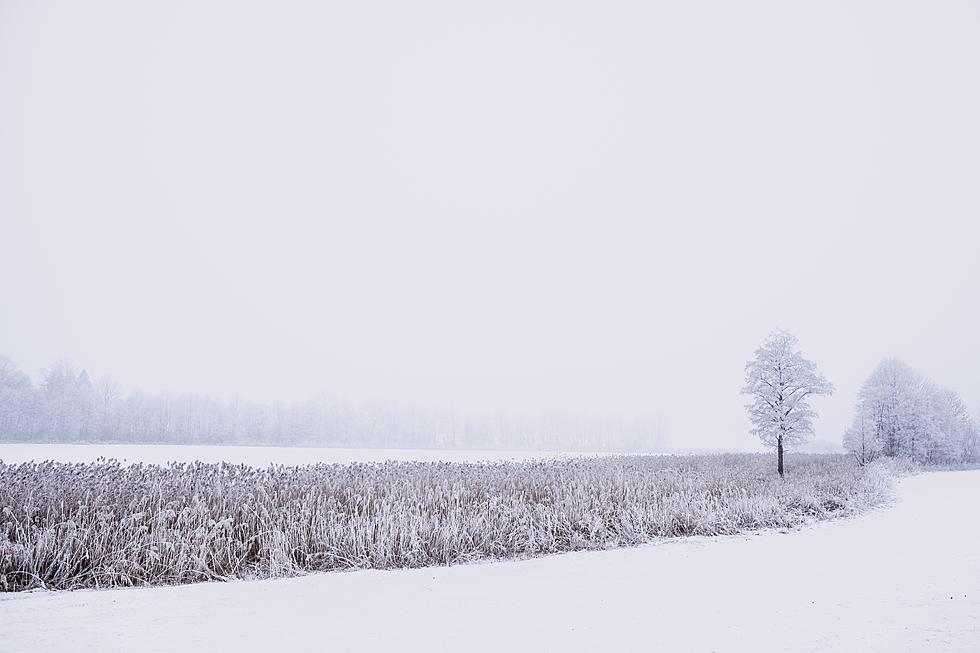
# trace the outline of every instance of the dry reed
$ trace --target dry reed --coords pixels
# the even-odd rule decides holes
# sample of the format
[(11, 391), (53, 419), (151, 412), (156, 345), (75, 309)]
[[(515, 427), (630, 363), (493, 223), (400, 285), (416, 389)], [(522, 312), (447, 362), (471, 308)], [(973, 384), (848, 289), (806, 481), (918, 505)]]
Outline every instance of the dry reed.
[(881, 467), (861, 468), (845, 456), (793, 456), (785, 481), (776, 476), (770, 456), (749, 455), (631, 456), (516, 463), (397, 463), (255, 468), (225, 464), (124, 465), (114, 460), (81, 465), (52, 462), (0, 465), (0, 590), (60, 589), (182, 583), (233, 578), (284, 576), (307, 572), (354, 568), (388, 568), (451, 564), (478, 559), (532, 556), (567, 551), (633, 545), (661, 537), (728, 534), (754, 529), (795, 526), (808, 519), (841, 515), (881, 501), (887, 493), (887, 475)]

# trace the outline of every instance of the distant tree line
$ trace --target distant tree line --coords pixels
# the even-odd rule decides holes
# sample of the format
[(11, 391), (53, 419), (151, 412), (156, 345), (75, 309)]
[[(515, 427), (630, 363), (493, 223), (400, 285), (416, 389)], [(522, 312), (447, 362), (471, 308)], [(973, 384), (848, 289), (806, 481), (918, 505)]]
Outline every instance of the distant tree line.
[(108, 376), (93, 381), (84, 369), (78, 371), (66, 361), (47, 367), (37, 383), (5, 356), (0, 355), (0, 442), (100, 442), (314, 446), (525, 449), (595, 451), (659, 451), (665, 446), (657, 428), (649, 423), (591, 419), (531, 419), (461, 416), (403, 409), (381, 404), (357, 406), (344, 401), (320, 400), (291, 403), (262, 403), (240, 400), (222, 401), (195, 394), (125, 392)]
[(954, 390), (936, 384), (898, 359), (892, 358), (881, 361), (861, 388), (852, 425), (844, 434), (844, 446), (863, 464), (880, 457), (906, 457), (922, 463), (940, 464), (980, 462), (978, 443), (980, 439), (980, 423), (970, 415), (968, 408)]

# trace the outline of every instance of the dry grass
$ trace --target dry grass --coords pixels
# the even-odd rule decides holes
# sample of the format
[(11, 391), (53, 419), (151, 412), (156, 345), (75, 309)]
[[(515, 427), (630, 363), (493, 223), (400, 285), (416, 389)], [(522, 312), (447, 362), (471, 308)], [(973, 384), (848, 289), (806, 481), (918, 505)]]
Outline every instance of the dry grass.
[(411, 567), (639, 544), (657, 537), (728, 534), (751, 529), (794, 526), (809, 518), (828, 518), (880, 502), (887, 493), (887, 476), (881, 467), (860, 468), (846, 456), (791, 456), (786, 480), (777, 478), (770, 456), (730, 455), (726, 456), (627, 457), (496, 464), (400, 463), (254, 468), (221, 464), (124, 465), (111, 461), (88, 464), (0, 464), (0, 590), (55, 589), (182, 583), (238, 577), (269, 577), (335, 569)]

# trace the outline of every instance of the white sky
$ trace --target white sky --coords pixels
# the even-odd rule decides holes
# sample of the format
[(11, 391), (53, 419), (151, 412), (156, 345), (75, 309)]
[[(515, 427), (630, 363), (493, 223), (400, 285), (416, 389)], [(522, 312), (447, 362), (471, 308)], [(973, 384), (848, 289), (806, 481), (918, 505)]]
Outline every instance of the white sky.
[(882, 356), (896, 355), (980, 405), (980, 3), (975, 1), (701, 2), (245, 2), (43, 2), (0, 0), (0, 349), (33, 374), (61, 356), (134, 387), (286, 400), (329, 395), (476, 411), (538, 411), (657, 417), (675, 446), (752, 447), (740, 390), (745, 362), (768, 331), (779, 326), (797, 332), (805, 352), (839, 388), (834, 398), (816, 401), (818, 438), (839, 441), (861, 381)]

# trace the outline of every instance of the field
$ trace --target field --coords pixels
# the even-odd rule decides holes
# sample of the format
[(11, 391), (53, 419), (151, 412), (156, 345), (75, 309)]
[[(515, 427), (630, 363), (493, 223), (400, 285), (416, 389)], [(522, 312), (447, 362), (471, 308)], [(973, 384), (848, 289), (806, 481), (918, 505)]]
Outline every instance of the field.
[(849, 514), (885, 500), (890, 478), (881, 467), (861, 468), (845, 456), (790, 456), (786, 480), (776, 477), (771, 456), (743, 454), (723, 456), (624, 456), (480, 463), (400, 462), (253, 467), (223, 463), (122, 464), (111, 460), (91, 463), (29, 462), (0, 464), (0, 588), (7, 591), (190, 583), (196, 581), (285, 576), (340, 569), (417, 567), (635, 545), (666, 537), (730, 534), (768, 528), (790, 528), (809, 520)]
[(518, 461), (573, 457), (592, 454), (547, 451), (410, 449), (379, 449), (252, 446), (132, 444), (0, 443), (0, 462), (13, 463), (49, 460), (68, 463), (95, 463), (99, 458), (114, 459), (124, 463), (140, 463), (163, 465), (173, 462), (192, 462), (242, 464), (254, 467), (265, 467), (273, 464), (293, 466), (321, 463), (331, 464), (337, 463), (405, 461), (426, 462), (473, 462)]
[(923, 473), (898, 480), (896, 502), (853, 519), (827, 520), (783, 535), (776, 530), (736, 536), (671, 538), (651, 545), (605, 551), (587, 551), (504, 563), (349, 573), (314, 574), (297, 578), (99, 591), (0, 593), (0, 649), (11, 652), (62, 651), (101, 653), (108, 651), (335, 651), (339, 652), (436, 651), (485, 652), (543, 650), (583, 653), (622, 651), (820, 652), (824, 651), (973, 653), (980, 649), (980, 516), (974, 505), (980, 481), (980, 472)]

